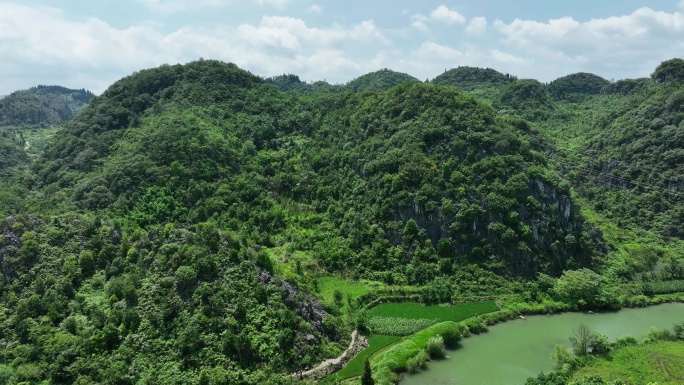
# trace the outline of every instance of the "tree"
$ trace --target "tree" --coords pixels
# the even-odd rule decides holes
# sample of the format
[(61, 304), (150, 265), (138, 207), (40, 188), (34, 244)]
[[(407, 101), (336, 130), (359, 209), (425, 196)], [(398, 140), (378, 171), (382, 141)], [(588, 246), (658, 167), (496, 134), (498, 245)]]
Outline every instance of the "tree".
[(594, 336), (594, 332), (585, 324), (581, 323), (578, 327), (573, 330), (570, 339), (573, 349), (574, 353), (578, 356), (583, 356), (589, 353)]
[(675, 81), (679, 81), (684, 80), (684, 60), (677, 58), (664, 61), (658, 66), (651, 76), (653, 80), (657, 83), (661, 83)]
[(603, 355), (607, 354), (610, 350), (610, 343), (606, 335), (600, 333), (594, 332), (592, 337), (591, 346), (591, 350), (592, 354), (597, 355)]
[(562, 368), (566, 364), (572, 363), (573, 359), (572, 353), (570, 351), (565, 345), (561, 344), (556, 344), (554, 348), (554, 352), (552, 353), (551, 357), (556, 363), (557, 368)]
[(559, 297), (579, 306), (591, 305), (595, 305), (599, 304), (602, 290), (602, 280), (600, 275), (587, 268), (576, 270), (566, 270), (563, 274), (556, 282), (554, 286), (554, 291)]
[(341, 309), (343, 305), (343, 295), (341, 291), (339, 290), (335, 290), (333, 294), (333, 296), (334, 302), (336, 307)]
[(374, 385), (374, 381), (372, 377), (372, 373), (369, 359), (370, 358), (366, 357), (364, 363), (364, 367), (361, 382), (362, 385)]

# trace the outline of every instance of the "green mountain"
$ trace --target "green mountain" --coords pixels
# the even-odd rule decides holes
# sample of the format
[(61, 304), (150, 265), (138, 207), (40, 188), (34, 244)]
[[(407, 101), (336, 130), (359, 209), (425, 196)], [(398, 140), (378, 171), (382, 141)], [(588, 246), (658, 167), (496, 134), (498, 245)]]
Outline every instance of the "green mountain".
[(117, 82), (90, 103), (51, 140), (44, 153), (14, 187), (30, 190), (23, 201), (3, 208), (0, 240), (3, 272), (0, 329), (7, 346), (8, 365), (1, 374), (17, 382), (88, 383), (120, 384), (161, 382), (212, 383), (289, 383), (290, 374), (338, 353), (348, 345), (349, 332), (364, 320), (355, 298), (335, 294), (335, 301), (321, 303), (315, 296), (322, 274), (372, 280), (393, 287), (430, 287), (458, 276), (463, 285), (450, 288), (465, 296), (495, 291), (514, 292), (499, 276), (517, 279), (543, 273), (556, 276), (566, 269), (601, 266), (606, 252), (600, 232), (585, 220), (571, 196), (570, 185), (549, 167), (544, 155), (552, 146), (523, 120), (499, 116), (492, 108), (456, 88), (408, 81), (381, 93), (327, 93), (305, 96), (285, 92), (234, 65), (213, 61), (146, 69)]
[(446, 71), (433, 79), (431, 83), (456, 86), (464, 90), (469, 91), (479, 90), (484, 88), (499, 87), (506, 85), (518, 79), (510, 74), (504, 74), (490, 68), (486, 69), (466, 66), (462, 66)]
[(590, 74), (573, 74), (548, 84), (464, 66), (426, 84), (405, 74), (384, 70), (365, 75), (343, 86), (302, 82), (295, 74), (263, 79), (230, 64), (202, 59), (193, 63), (142, 70), (113, 84), (46, 140), (37, 161), (28, 161), (22, 137), (5, 134), (0, 143), (0, 219), (0, 333), (5, 342), (6, 364), (0, 364), (0, 382), (65, 384), (212, 383), (285, 384), (294, 382), (293, 375), (339, 354), (349, 345), (350, 331), (368, 327), (365, 306), (379, 296), (437, 302), (485, 296), (542, 308), (609, 308), (676, 288), (684, 277), (681, 210), (676, 193), (681, 188), (678, 133), (683, 117), (679, 61), (668, 61), (656, 69), (652, 78), (611, 82)]
[(286, 74), (265, 79), (266, 82), (275, 85), (280, 91), (293, 92), (299, 94), (326, 93), (348, 91), (354, 92), (369, 91), (385, 91), (393, 87), (406, 82), (421, 82), (414, 77), (407, 74), (385, 69), (363, 75), (350, 81), (344, 85), (332, 85), (324, 81), (319, 81), (312, 83), (302, 82), (297, 75), (290, 74)]
[(530, 79), (521, 79), (510, 83), (502, 87), (498, 92), (493, 104), (502, 112), (509, 114), (516, 115), (531, 121), (537, 121), (547, 119), (555, 108), (555, 106), (550, 97), (547, 86), (536, 80)]
[(282, 91), (299, 93), (302, 94), (318, 93), (341, 92), (344, 87), (340, 85), (332, 85), (324, 81), (318, 81), (311, 83), (304, 82), (300, 80), (299, 76), (292, 74), (285, 74), (277, 76), (264, 79), (266, 82), (274, 85)]
[(655, 229), (662, 234), (684, 238), (684, 228), (681, 224), (683, 217), (681, 192), (684, 187), (684, 137), (682, 133), (684, 117), (684, 91), (679, 83), (658, 83), (644, 88), (630, 97), (618, 108), (595, 122), (593, 128), (594, 134), (581, 150), (588, 156), (583, 160), (593, 174), (584, 176), (583, 192), (594, 201), (596, 205), (624, 223), (649, 229)]
[(58, 86), (44, 86), (40, 85), (26, 90), (16, 91), (0, 100), (0, 126), (38, 126), (59, 125), (73, 118), (94, 96), (91, 92), (84, 90), (73, 90)]
[(369, 73), (352, 80), (345, 85), (345, 90), (356, 92), (363, 91), (385, 91), (393, 87), (403, 83), (409, 82), (413, 83), (420, 82), (420, 80), (407, 74), (385, 69), (381, 70)]
[(548, 84), (548, 92), (554, 97), (558, 99), (564, 99), (581, 97), (583, 95), (593, 95), (598, 94), (604, 91), (604, 89), (610, 85), (609, 81), (593, 74), (587, 73), (575, 73), (557, 79)]

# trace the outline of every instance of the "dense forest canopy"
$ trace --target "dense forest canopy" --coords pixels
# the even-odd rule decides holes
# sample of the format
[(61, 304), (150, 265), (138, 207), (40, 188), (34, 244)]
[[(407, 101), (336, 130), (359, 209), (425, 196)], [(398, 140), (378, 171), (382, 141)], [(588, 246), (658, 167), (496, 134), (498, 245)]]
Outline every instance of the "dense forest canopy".
[(94, 96), (91, 92), (83, 89), (79, 90), (68, 89), (60, 86), (47, 86), (41, 85), (27, 90), (16, 91), (0, 100), (0, 126), (19, 126), (56, 125), (61, 124), (73, 118)]
[(684, 60), (679, 58), (669, 60), (665, 61), (660, 64), (651, 75), (652, 79), (657, 83), (675, 82), (679, 82), (684, 81)]
[(353, 92), (366, 91), (385, 91), (400, 84), (408, 82), (420, 82), (420, 80), (407, 74), (394, 71), (385, 68), (381, 70), (369, 73), (352, 80), (345, 85), (345, 89)]
[(397, 85), (407, 82), (421, 82), (414, 77), (407, 74), (385, 69), (366, 74), (354, 79), (343, 85), (332, 85), (324, 81), (317, 81), (312, 83), (302, 82), (297, 75), (291, 74), (287, 74), (266, 78), (266, 82), (274, 85), (282, 91), (294, 92), (300, 94), (323, 93), (350, 91), (354, 92), (367, 91), (385, 91)]
[(549, 93), (554, 97), (558, 99), (577, 97), (584, 95), (600, 94), (610, 83), (609, 81), (593, 74), (581, 72), (565, 76), (557, 79), (548, 84)]
[[(584, 72), (563, 77), (547, 85), (486, 69), (458, 67), (426, 83), (408, 75), (384, 69), (360, 77), (344, 85), (303, 82), (293, 73), (264, 79), (228, 63), (201, 59), (192, 63), (141, 70), (114, 83), (99, 97), (83, 96), (84, 107), (49, 138), (36, 161), (27, 156), (23, 130), (2, 133), (0, 146), (0, 258), (0, 337), (5, 341), (7, 364), (0, 366), (0, 377), (8, 383), (49, 381), (54, 384), (291, 383), (293, 374), (339, 353), (348, 345), (351, 329), (364, 326), (363, 304), (336, 292), (334, 302), (323, 301), (318, 278), (331, 275), (347, 282), (370, 282), (419, 294), (425, 302), (447, 302), (454, 298), (501, 294), (532, 301), (556, 300), (577, 308), (614, 306), (620, 284), (636, 295), (658, 290), (642, 282), (684, 279), (684, 264), (664, 247), (642, 247), (624, 259), (612, 233), (608, 239), (586, 213), (607, 218), (629, 230), (652, 231), (675, 242), (684, 237), (682, 208), (677, 193), (682, 188), (679, 135), (684, 115), (676, 61), (660, 65), (652, 78), (612, 82)], [(57, 93), (60, 89), (37, 87), (34, 93)], [(47, 114), (31, 124), (50, 123)], [(583, 281), (591, 291), (574, 289)]]
[(480, 88), (506, 85), (518, 79), (510, 74), (504, 74), (490, 68), (485, 69), (481, 68), (465, 66), (461, 66), (444, 72), (433, 79), (431, 83), (449, 85), (453, 85), (467, 91), (471, 91)]

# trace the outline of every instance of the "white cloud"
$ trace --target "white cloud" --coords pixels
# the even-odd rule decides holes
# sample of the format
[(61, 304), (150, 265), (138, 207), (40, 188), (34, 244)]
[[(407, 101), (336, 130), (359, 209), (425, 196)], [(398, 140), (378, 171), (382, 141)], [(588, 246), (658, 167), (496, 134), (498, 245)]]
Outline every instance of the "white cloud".
[(428, 22), (440, 21), (449, 24), (461, 24), (465, 23), (465, 18), (457, 12), (450, 9), (444, 5), (440, 5), (427, 16), (423, 14), (418, 13), (411, 16), (411, 26), (416, 29), (425, 32), (429, 32)]
[[(87, 88), (99, 93), (116, 80), (135, 71), (168, 63), (184, 63), (200, 57), (230, 61), (256, 74), (270, 76), (285, 73), (295, 73), (308, 80), (326, 79), (334, 83), (347, 81), (366, 72), (385, 67), (408, 73), (421, 79), (432, 78), (445, 70), (461, 65), (490, 67), (522, 77), (530, 77), (545, 81), (577, 71), (593, 72), (606, 78), (647, 76), (662, 61), (684, 52), (684, 12), (665, 12), (642, 8), (626, 15), (580, 21), (567, 17), (545, 21), (516, 19), (510, 22), (489, 21), (483, 17), (461, 22), (466, 33), (487, 33), (487, 39), (478, 39), (476, 44), (469, 44), (473, 39), (449, 39), (442, 35), (426, 41), (418, 31), (437, 31), (442, 27), (432, 15), (410, 15), (410, 26), (398, 32), (372, 20), (346, 24), (337, 16), (327, 24), (318, 24), (298, 18), (283, 16), (266, 16), (255, 22), (227, 25), (213, 23), (173, 26), (174, 17), (159, 13), (158, 21), (120, 27), (97, 18), (75, 19), (55, 7), (22, 5), (15, 1), (0, 0), (0, 73), (3, 79), (0, 95), (39, 84), (58, 84), (75, 88)], [(138, 0), (150, 6), (167, 7), (167, 12), (194, 4), (215, 7), (227, 4), (228, 0)], [(449, 14), (439, 10), (438, 15)], [(231, 7), (238, 3), (230, 0)]]
[[(507, 24), (498, 19), (494, 23), (494, 29), (499, 32), (505, 44), (516, 49), (521, 56), (532, 58), (539, 70), (528, 75), (538, 78), (552, 72), (556, 75), (566, 74), (579, 70), (603, 74), (614, 73), (618, 68), (623, 77), (648, 75), (661, 61), (671, 58), (684, 49), (684, 14), (677, 12), (668, 13), (644, 7), (636, 10), (630, 14), (597, 19), (581, 22), (569, 17), (554, 19), (545, 22), (517, 19)], [(545, 66), (541, 63), (554, 63)]]
[(467, 32), (476, 35), (480, 35), (486, 33), (488, 23), (485, 17), (476, 17), (471, 20), (466, 29)]
[(228, 5), (232, 0), (137, 0), (154, 11), (165, 13), (177, 12), (192, 9), (211, 7), (219, 7)]
[(447, 46), (442, 45), (429, 41), (422, 44), (414, 53), (414, 54), (428, 58), (431, 60), (438, 59), (457, 60), (463, 57), (463, 53), (457, 50)]
[(288, 4), (289, 0), (252, 0), (254, 3), (262, 7), (271, 7), (281, 9), (285, 7)]
[(167, 33), (154, 24), (124, 28), (117, 28), (99, 19), (69, 20), (63, 12), (51, 7), (31, 7), (0, 1), (0, 58), (0, 73), (4, 77), (2, 94), (39, 84), (57, 84), (77, 88), (85, 87), (99, 93), (116, 80), (135, 71), (168, 63), (183, 63), (203, 57), (233, 62), (243, 68), (264, 76), (289, 72), (298, 74), (307, 79), (328, 79), (335, 82), (348, 81), (350, 75), (366, 67), (363, 56), (354, 53), (355, 49), (367, 48), (374, 49), (391, 43), (371, 19), (352, 25), (334, 24), (320, 28), (309, 27), (303, 20), (291, 17), (273, 16), (264, 17), (255, 25), (245, 23), (237, 26), (214, 25), (198, 27), (186, 26)]
[(258, 26), (243, 24), (237, 27), (237, 33), (241, 39), (260, 46), (278, 47), (293, 51), (299, 50), (302, 44), (317, 46), (327, 46), (350, 40), (367, 43), (380, 43), (385, 44), (390, 42), (375, 25), (372, 20), (367, 20), (351, 27), (336, 25), (326, 29), (308, 27), (302, 19), (280, 16), (264, 16)]
[(492, 49), (490, 52), (491, 56), (498, 62), (508, 64), (528, 64), (528, 61), (521, 57), (520, 57), (500, 51), (496, 49)]
[(537, 44), (539, 40), (552, 41), (560, 39), (573, 29), (578, 27), (580, 23), (569, 17), (552, 19), (547, 23), (530, 20), (526, 20), (516, 19), (508, 25), (498, 19), (494, 21), (494, 28), (502, 34), (507, 42), (522, 45), (526, 45)]
[(428, 26), (422, 21), (420, 20), (414, 20), (411, 22), (411, 26), (423, 32), (428, 32), (429, 30)]
[(465, 17), (456, 11), (450, 9), (444, 5), (440, 5), (429, 14), (432, 19), (452, 24), (461, 24), (465, 23)]
[(323, 9), (320, 5), (316, 4), (312, 4), (308, 9), (309, 12), (313, 13), (317, 13), (317, 14), (321, 13)]

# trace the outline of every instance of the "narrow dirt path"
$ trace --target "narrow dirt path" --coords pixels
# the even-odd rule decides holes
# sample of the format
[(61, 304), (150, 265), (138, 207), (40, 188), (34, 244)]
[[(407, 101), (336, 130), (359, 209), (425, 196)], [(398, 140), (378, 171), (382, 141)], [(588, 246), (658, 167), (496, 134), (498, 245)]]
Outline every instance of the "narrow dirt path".
[(335, 371), (341, 368), (367, 346), (367, 342), (364, 337), (360, 337), (357, 330), (354, 330), (351, 335), (351, 341), (349, 347), (339, 356), (335, 358), (325, 360), (315, 367), (306, 371), (302, 372), (293, 373), (292, 376), (300, 379), (307, 378), (319, 378)]

